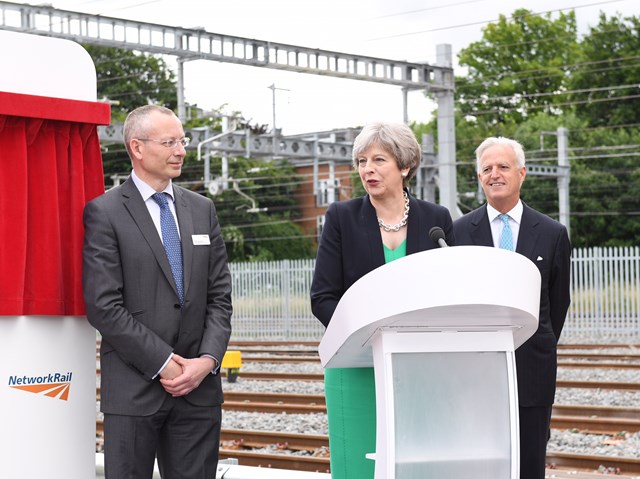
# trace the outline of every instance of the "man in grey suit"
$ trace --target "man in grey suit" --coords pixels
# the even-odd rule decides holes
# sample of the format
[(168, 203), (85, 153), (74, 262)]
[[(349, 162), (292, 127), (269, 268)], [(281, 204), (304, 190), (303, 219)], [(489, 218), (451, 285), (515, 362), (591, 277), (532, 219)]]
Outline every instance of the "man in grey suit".
[(125, 145), (132, 162), (133, 172), (124, 183), (87, 204), (84, 211), (83, 286), (88, 321), (101, 333), (101, 409), (104, 414), (105, 453), (105, 473), (107, 478), (152, 478), (155, 456), (164, 479), (212, 479), (216, 476), (223, 398), (219, 368), (231, 334), (231, 280), (225, 247), (213, 202), (207, 198), (173, 184), (172, 180), (180, 175), (188, 142), (181, 123), (172, 111), (163, 107), (147, 105), (130, 112), (124, 126)]
[[(557, 345), (564, 323), (570, 302), (570, 259), (571, 249), (567, 231), (563, 225), (527, 206), (520, 198), (520, 189), (526, 175), (525, 156), (522, 146), (516, 141), (501, 137), (491, 137), (481, 143), (476, 152), (478, 178), (488, 203), (454, 221), (454, 232), (457, 245), (472, 245), (505, 247), (529, 258), (539, 269), (541, 276), (539, 326), (534, 335), (516, 350), (516, 360), (519, 406), (520, 438), (520, 479), (544, 479), (546, 448), (550, 430), (551, 412), (555, 394), (557, 363)], [(518, 281), (518, 278), (505, 278), (505, 281)]]

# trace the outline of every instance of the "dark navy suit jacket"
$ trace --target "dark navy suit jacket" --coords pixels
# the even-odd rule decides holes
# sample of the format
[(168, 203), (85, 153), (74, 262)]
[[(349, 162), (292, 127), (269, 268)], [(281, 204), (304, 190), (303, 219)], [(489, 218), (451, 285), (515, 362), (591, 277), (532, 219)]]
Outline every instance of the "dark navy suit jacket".
[[(340, 299), (347, 289), (360, 278), (374, 269), (385, 264), (383, 244), (375, 210), (368, 195), (358, 198), (331, 204), (326, 213), (324, 226), (318, 250), (311, 290), (312, 313), (327, 327)], [(454, 244), (453, 225), (449, 211), (442, 206), (416, 199), (410, 196), (410, 209), (408, 218), (406, 247), (407, 255), (439, 247), (429, 238), (429, 230), (436, 225), (444, 230), (447, 243)], [(372, 291), (372, 294), (385, 295), (385, 285), (381, 283), (379, 291)], [(402, 301), (402, 298), (388, 298), (388, 301)]]
[[(539, 321), (539, 327), (534, 335), (516, 350), (516, 360), (519, 401), (520, 406), (531, 407), (549, 406), (554, 403), (557, 363), (557, 344), (563, 327), (570, 302), (570, 261), (571, 247), (566, 228), (561, 224), (529, 207), (523, 201), (523, 213), (516, 248), (516, 252), (529, 258), (539, 269), (541, 276), (541, 287)], [(454, 221), (454, 230), (457, 245), (494, 246), (486, 204)], [(507, 281), (518, 281), (520, 278), (506, 278)]]

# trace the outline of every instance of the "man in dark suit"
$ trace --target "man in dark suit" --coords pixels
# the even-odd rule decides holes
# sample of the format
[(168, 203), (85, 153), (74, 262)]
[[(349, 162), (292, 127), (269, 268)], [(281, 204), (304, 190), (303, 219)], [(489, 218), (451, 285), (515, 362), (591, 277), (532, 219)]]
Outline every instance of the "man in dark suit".
[[(526, 175), (525, 156), (522, 146), (514, 140), (500, 137), (486, 139), (476, 150), (478, 176), (488, 203), (454, 221), (454, 232), (457, 245), (474, 245), (507, 247), (529, 258), (539, 269), (541, 276), (539, 326), (535, 334), (516, 351), (516, 359), (519, 405), (520, 435), (520, 479), (543, 479), (545, 475), (545, 458), (550, 429), (551, 410), (555, 394), (557, 363), (557, 346), (570, 302), (570, 259), (571, 249), (566, 227), (527, 206), (520, 198), (520, 189)], [(505, 278), (505, 281), (518, 281), (518, 278)]]
[(180, 175), (188, 142), (180, 121), (170, 109), (149, 105), (132, 111), (125, 122), (123, 138), (134, 168), (131, 176), (122, 184), (87, 204), (84, 211), (85, 238), (83, 252), (83, 287), (88, 320), (101, 334), (101, 409), (104, 414), (106, 478), (152, 478), (155, 456), (164, 479), (210, 479), (216, 476), (223, 396), (218, 371), (230, 337), (231, 282), (226, 253), (214, 205), (210, 199), (172, 184), (172, 179)]

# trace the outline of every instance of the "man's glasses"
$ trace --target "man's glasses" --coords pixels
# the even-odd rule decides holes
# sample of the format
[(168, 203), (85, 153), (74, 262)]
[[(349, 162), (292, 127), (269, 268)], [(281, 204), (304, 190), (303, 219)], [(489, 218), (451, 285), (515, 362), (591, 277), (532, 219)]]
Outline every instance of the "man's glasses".
[(158, 143), (167, 148), (171, 149), (176, 148), (179, 144), (186, 148), (190, 143), (191, 139), (188, 137), (183, 137), (185, 138), (177, 139), (159, 140), (147, 138), (148, 139), (142, 138), (138, 138), (139, 141), (152, 141)]

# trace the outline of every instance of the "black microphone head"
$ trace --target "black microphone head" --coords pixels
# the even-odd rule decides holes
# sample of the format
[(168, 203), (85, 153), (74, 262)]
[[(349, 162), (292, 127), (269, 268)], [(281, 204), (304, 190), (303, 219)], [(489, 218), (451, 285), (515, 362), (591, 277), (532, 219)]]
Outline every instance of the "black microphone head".
[(445, 234), (442, 228), (438, 226), (433, 226), (429, 231), (429, 236), (434, 243), (439, 244), (439, 240), (444, 240), (445, 238)]

